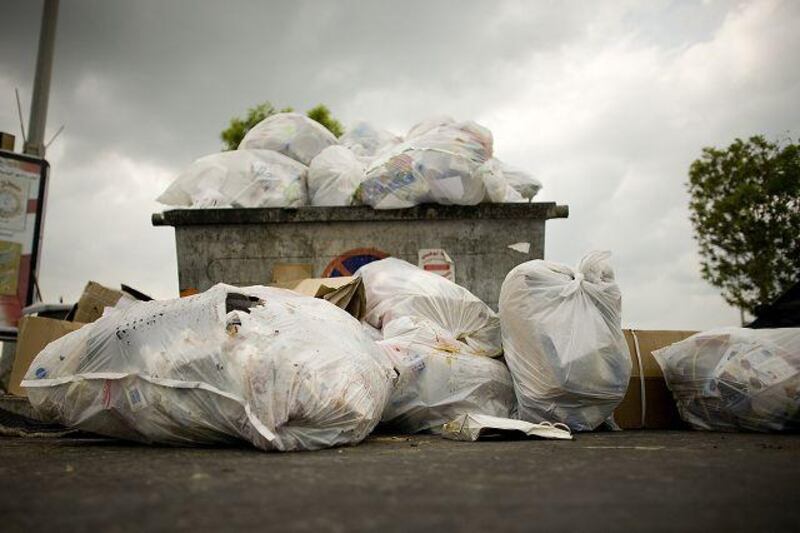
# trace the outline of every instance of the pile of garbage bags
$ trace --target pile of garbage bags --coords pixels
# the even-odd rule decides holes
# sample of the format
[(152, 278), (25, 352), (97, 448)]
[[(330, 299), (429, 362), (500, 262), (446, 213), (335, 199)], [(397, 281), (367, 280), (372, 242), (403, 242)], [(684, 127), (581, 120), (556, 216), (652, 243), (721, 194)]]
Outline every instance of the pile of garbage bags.
[(115, 311), (48, 345), (34, 360), (23, 381), (32, 405), (43, 419), (107, 436), (148, 443), (180, 445), (246, 441), (263, 450), (308, 450), (360, 442), (378, 424), (390, 394), (395, 373), (385, 353), (365, 334), (359, 322), (334, 304), (281, 289), (262, 287), (237, 288), (220, 284), (201, 294), (176, 300), (143, 302)]
[(444, 425), (465, 413), (479, 413), (504, 418), (510, 417), (514, 402), (513, 382), (506, 365), (495, 359), (476, 355), (469, 347), (429, 320), (420, 317), (407, 316), (394, 319), (383, 328), (385, 339), (377, 342), (384, 349), (399, 375), (382, 418), (384, 423), (401, 432), (414, 433), (425, 431), (440, 432)]
[(800, 431), (800, 328), (770, 329), (750, 329), (729, 327), (702, 332), (653, 353), (663, 372), (682, 418), (696, 429), (720, 431), (746, 430), (755, 431)]
[(387, 258), (362, 266), (357, 273), (364, 283), (367, 307), (364, 319), (396, 369), (398, 377), (382, 420), (393, 429), (411, 433), (422, 431), (440, 432), (444, 424), (465, 413), (484, 414), (505, 418), (511, 415), (514, 406), (513, 383), (506, 365), (494, 358), (502, 354), (499, 319), (494, 311), (466, 289), (441, 276), (424, 270), (397, 258)]
[(299, 207), (308, 203), (308, 195), (305, 181), (308, 169), (301, 163), (272, 150), (255, 149), (222, 152), (200, 158), (182, 172), (157, 200), (168, 205), (204, 208), (221, 207)]
[(426, 319), (465, 345), (474, 355), (496, 357), (502, 354), (500, 323), (499, 317), (490, 307), (463, 287), (437, 274), (427, 271), (400, 259), (391, 257), (364, 265), (356, 272), (364, 282), (367, 306), (365, 320), (375, 328), (384, 328), (395, 319), (408, 316)]
[[(328, 301), (277, 288), (256, 286), (241, 288), (220, 284), (201, 294), (175, 300), (138, 302), (107, 309), (101, 318), (49, 344), (33, 361), (22, 384), (40, 418), (99, 434), (141, 442), (180, 445), (246, 442), (266, 451), (308, 450), (359, 443), (379, 425), (397, 431), (442, 433), (447, 438), (472, 441), (484, 434), (515, 434), (548, 438), (571, 438), (571, 431), (590, 431), (604, 425), (614, 428), (612, 413), (626, 393), (632, 366), (621, 328), (621, 296), (606, 252), (591, 252), (574, 268), (541, 259), (520, 264), (508, 274), (501, 287), (499, 315), (463, 287), (394, 257), (369, 263), (357, 271), (366, 293), (366, 312), (362, 322)], [(654, 353), (684, 419), (698, 429), (774, 431), (800, 430), (800, 329), (756, 330), (727, 328), (696, 334)]]
[(425, 203), (452, 205), (475, 205), (482, 202), (503, 203), (530, 201), (541, 188), (541, 183), (529, 173), (515, 169), (494, 158), (493, 136), (488, 129), (472, 121), (459, 122), (444, 116), (424, 120), (411, 128), (405, 139), (365, 122), (355, 123), (339, 140), (322, 125), (304, 115), (295, 113), (280, 113), (269, 116), (249, 130), (236, 150), (200, 158), (184, 170), (158, 199), (162, 204), (183, 207), (278, 207), (367, 205), (377, 209), (406, 208)]

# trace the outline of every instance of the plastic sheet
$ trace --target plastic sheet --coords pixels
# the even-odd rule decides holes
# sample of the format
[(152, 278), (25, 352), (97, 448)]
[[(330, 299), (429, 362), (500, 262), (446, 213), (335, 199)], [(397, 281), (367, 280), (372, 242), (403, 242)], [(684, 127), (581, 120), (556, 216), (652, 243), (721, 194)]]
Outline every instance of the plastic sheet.
[(279, 113), (267, 117), (249, 130), (239, 145), (238, 149), (267, 149), (279, 152), (305, 165), (309, 165), (312, 159), (328, 146), (338, 144), (336, 137), (325, 127), (304, 115), (296, 113)]
[(594, 429), (608, 419), (625, 394), (631, 371), (630, 357), (621, 327), (621, 294), (607, 260), (610, 254), (602, 252), (592, 252), (583, 258), (576, 269), (555, 263), (540, 260), (530, 261), (517, 266), (507, 276), (501, 288), (499, 304), (505, 358), (514, 379), (520, 419), (532, 422), (548, 421), (566, 423), (571, 429), (581, 431)]
[(360, 121), (348, 128), (345, 134), (340, 137), (339, 142), (344, 146), (353, 151), (357, 156), (365, 158), (372, 158), (385, 150), (402, 142), (402, 138), (386, 130), (380, 129), (367, 122)]
[(800, 328), (770, 329), (749, 329), (728, 327), (699, 333), (682, 341), (653, 352), (672, 392), (682, 418), (696, 429), (720, 431), (744, 430), (759, 431), (795, 431), (800, 429)]
[(474, 205), (484, 200), (487, 193), (482, 180), (476, 170), (492, 156), (492, 136), (489, 130), (472, 121), (434, 126), (387, 151), (373, 161), (367, 170), (367, 178), (358, 189), (356, 196), (360, 202), (378, 209), (404, 208), (424, 203), (437, 203), (447, 205)]
[(498, 356), (502, 353), (500, 333), (500, 324), (497, 314), (487, 305), (466, 289), (436, 274), (425, 271), (401, 259), (389, 258), (363, 265), (356, 274), (362, 277), (366, 291), (367, 313), (364, 319), (378, 329), (400, 317), (419, 317), (426, 318), (445, 331), (452, 337), (468, 345), (474, 354), (492, 357)]
[(388, 404), (383, 414), (382, 421), (403, 432), (413, 433), (424, 431), (440, 432), (444, 424), (463, 414), (484, 414), (508, 418), (514, 405), (514, 392), (511, 377), (505, 364), (494, 359), (475, 355), (470, 347), (454, 338), (427, 319), (416, 317), (400, 317), (386, 324), (383, 329), (385, 339), (378, 344), (385, 348), (399, 375)]
[(47, 420), (109, 436), (143, 442), (181, 445), (219, 443), (244, 440), (263, 450), (307, 450), (359, 442), (375, 427), (385, 407), (394, 373), (384, 353), (366, 336), (359, 322), (342, 310), (324, 300), (301, 296), (283, 289), (259, 287), (239, 288), (218, 284), (200, 295), (175, 300), (145, 302), (114, 312), (48, 345), (34, 360), (23, 383), (38, 414)]
[(237, 150), (213, 154), (198, 159), (182, 172), (156, 200), (165, 205), (203, 208), (220, 207), (299, 207), (308, 203), (306, 184), (307, 167), (279, 153), (269, 150)]
[(351, 150), (343, 146), (330, 146), (324, 150), (312, 160), (308, 174), (308, 187), (311, 204), (318, 206), (347, 206), (353, 204), (355, 190), (365, 178), (365, 165)]

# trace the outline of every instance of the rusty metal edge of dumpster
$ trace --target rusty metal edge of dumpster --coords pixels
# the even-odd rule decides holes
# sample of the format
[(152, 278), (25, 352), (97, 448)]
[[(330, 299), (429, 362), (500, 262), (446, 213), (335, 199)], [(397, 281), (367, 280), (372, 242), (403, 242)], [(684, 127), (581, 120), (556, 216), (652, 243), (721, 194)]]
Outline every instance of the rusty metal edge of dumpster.
[(225, 208), (203, 209), (173, 209), (153, 214), (151, 220), (153, 226), (225, 225), (285, 223), (318, 223), (341, 222), (463, 219), (538, 219), (567, 218), (569, 213), (568, 205), (558, 205), (554, 202), (532, 202), (534, 203), (481, 204), (474, 206), (466, 206), (426, 204), (405, 209), (379, 210), (361, 206), (345, 207), (322, 207), (310, 206), (292, 209), (288, 208)]

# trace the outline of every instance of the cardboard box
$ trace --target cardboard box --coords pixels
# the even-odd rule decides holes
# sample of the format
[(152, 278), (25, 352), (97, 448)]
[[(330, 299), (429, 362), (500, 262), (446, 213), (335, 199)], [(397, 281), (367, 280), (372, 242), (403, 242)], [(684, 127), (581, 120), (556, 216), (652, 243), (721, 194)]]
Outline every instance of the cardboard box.
[(18, 331), (18, 336), (16, 353), (9, 383), (9, 393), (20, 396), (27, 396), (26, 391), (20, 384), (32, 361), (47, 344), (83, 326), (83, 323), (65, 321), (33, 316), (25, 316), (20, 319)]
[[(632, 330), (625, 329), (624, 334), (627, 342), (632, 363), (632, 373), (626, 395), (613, 414), (616, 422), (622, 429), (677, 429), (686, 427), (679, 415), (671, 393), (668, 388), (660, 368), (651, 352), (682, 340), (696, 333), (692, 331)], [(644, 413), (642, 398), (644, 391)]]
[(272, 279), (272, 284), (282, 284), (305, 279), (313, 278), (313, 264), (297, 263), (277, 263), (273, 266)]
[(11, 134), (4, 132), (0, 132), (0, 149), (13, 152), (15, 148), (15, 136)]
[(111, 289), (90, 280), (86, 286), (78, 302), (74, 319), (76, 322), (87, 323), (95, 321), (102, 316), (105, 307), (113, 307), (125, 295), (122, 291)]
[(321, 278), (312, 278), (282, 283), (276, 285), (308, 296), (325, 299), (343, 309), (360, 321), (366, 313), (366, 298), (362, 278), (354, 276)]

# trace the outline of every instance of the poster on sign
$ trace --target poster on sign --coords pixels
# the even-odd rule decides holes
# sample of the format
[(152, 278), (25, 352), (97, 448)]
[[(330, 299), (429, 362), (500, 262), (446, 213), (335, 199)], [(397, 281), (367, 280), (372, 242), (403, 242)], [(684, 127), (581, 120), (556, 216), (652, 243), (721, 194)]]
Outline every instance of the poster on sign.
[(0, 151), (0, 328), (15, 328), (22, 312), (22, 308), (33, 303), (33, 296), (39, 252), (39, 245), (42, 229), (42, 220), (48, 164), (44, 160), (6, 151)]
[(451, 281), (455, 282), (454, 262), (444, 249), (420, 249), (418, 252), (418, 266), (425, 270), (442, 276)]

